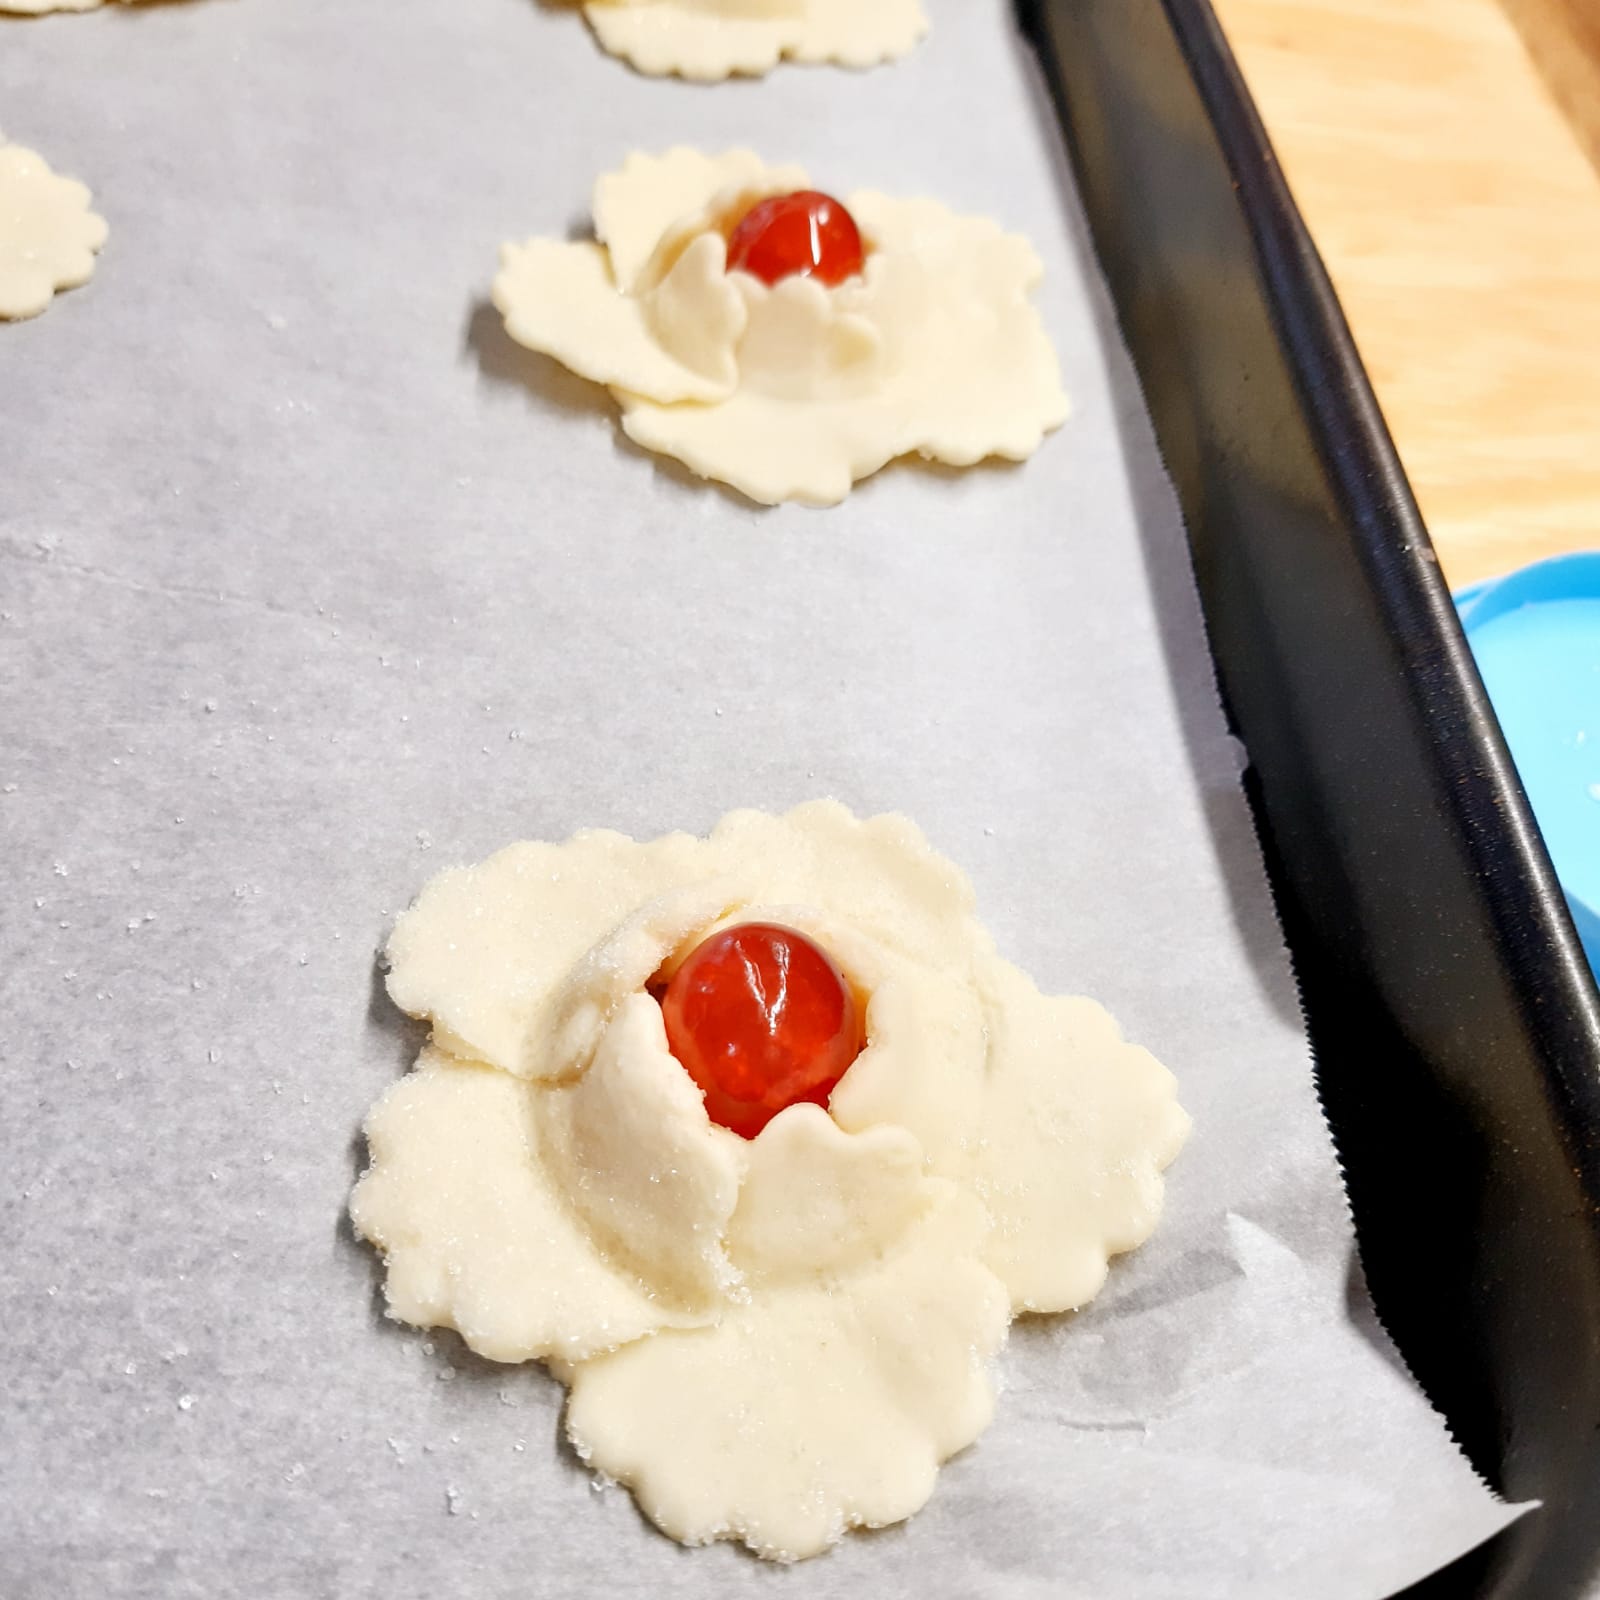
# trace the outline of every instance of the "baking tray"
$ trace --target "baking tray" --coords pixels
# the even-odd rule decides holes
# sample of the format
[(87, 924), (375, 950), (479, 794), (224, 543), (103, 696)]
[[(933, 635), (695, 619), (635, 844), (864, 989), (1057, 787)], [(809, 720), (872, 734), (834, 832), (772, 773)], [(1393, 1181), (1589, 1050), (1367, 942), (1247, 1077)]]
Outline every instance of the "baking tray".
[(1430, 1597), (1581, 1595), (1600, 1571), (1600, 998), (1461, 631), (1431, 545), (1325, 271), (1290, 197), (1259, 119), (1206, 0), (1024, 0), (1019, 9), (1052, 93), (1113, 297), (1182, 507), (1224, 704), (1250, 759), (1246, 782), (1299, 981), (1324, 1102), (1344, 1164), (1365, 1267), (1377, 1308), (1415, 1374), (1479, 1470), (1508, 1498), (1544, 1502), (1494, 1541), (1409, 1592)]

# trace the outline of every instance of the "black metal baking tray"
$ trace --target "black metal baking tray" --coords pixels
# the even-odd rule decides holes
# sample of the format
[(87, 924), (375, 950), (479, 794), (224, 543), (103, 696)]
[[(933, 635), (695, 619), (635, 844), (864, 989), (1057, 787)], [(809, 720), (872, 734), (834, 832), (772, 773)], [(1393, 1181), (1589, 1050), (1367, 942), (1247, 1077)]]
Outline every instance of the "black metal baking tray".
[(1600, 999), (1452, 606), (1436, 558), (1339, 307), (1207, 0), (1019, 0), (1070, 150), (1099, 255), (1182, 506), (1222, 698), (1250, 759), (1246, 781), (1301, 991), (1325, 1108), (1344, 1164), (1366, 1277), (1379, 1313), (1413, 1371), (1481, 1473), (1508, 1498), (1544, 1502), (1494, 1541), (1408, 1592), (1413, 1596), (1576, 1597), (1600, 1576)]

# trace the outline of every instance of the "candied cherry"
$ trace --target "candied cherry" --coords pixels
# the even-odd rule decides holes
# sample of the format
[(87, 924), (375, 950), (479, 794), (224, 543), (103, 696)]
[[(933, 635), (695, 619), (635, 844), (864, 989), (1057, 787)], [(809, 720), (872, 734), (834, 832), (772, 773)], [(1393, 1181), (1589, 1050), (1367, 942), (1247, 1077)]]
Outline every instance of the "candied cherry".
[(705, 939), (691, 951), (659, 996), (670, 1050), (704, 1093), (707, 1112), (714, 1121), (747, 1138), (754, 1138), (779, 1111), (799, 1102), (822, 1104), (864, 1045), (860, 1008), (851, 987), (833, 960), (807, 936), (775, 924), (753, 922), (733, 925)]
[(767, 198), (757, 203), (732, 229), (727, 246), (727, 269), (747, 271), (770, 286), (789, 276), (810, 276), (826, 286), (833, 287), (862, 271), (864, 255), (862, 240), (855, 221), (843, 204), (821, 191), (807, 190)]

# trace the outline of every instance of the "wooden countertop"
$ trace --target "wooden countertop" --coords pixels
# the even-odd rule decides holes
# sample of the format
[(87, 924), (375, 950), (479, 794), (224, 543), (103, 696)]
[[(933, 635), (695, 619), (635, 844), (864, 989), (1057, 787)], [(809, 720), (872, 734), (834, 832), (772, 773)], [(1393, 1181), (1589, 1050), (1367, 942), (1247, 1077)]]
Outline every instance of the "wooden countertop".
[(1456, 587), (1559, 551), (1600, 547), (1600, 11), (1588, 0), (1213, 0), (1270, 131), (1282, 164), (1336, 284), (1451, 584)]

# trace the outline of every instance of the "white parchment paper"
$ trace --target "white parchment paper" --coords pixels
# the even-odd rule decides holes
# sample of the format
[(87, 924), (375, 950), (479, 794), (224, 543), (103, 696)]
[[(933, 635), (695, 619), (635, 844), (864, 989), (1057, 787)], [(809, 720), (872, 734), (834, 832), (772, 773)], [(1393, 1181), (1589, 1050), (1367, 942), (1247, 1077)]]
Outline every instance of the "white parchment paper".
[[(0, 813), (7, 889), (0, 903), (0, 1286), (0, 1591), (10, 1596), (731, 1596), (1351, 1598), (1384, 1595), (1482, 1539), (1511, 1516), (1479, 1486), (1369, 1317), (1285, 959), (1216, 700), (1177, 515), (1050, 129), (1002, 0), (933, 0), (934, 33), (904, 65), (863, 76), (801, 68), (714, 89), (643, 81), (600, 55), (576, 13), (523, 0), (187, 0), (0, 26), (0, 126), (94, 188), (113, 230), (96, 279), (30, 324), (0, 328)], [(413, 1055), (418, 1034), (386, 1005), (373, 961), (391, 917), (436, 868), (598, 823), (645, 835), (822, 794), (911, 815), (971, 873), (1001, 948), (1049, 989), (1093, 993), (1176, 1069), (1197, 1132), (1171, 1175), (1167, 1220), (1085, 1315), (1016, 1327), (997, 1421), (914, 1521), (794, 1570), (767, 1569), (729, 1548), (686, 1553), (648, 1529), (621, 1490), (598, 1491), (557, 1443), (560, 1390), (537, 1369), (497, 1369), (375, 1315), (375, 1264), (341, 1220), (365, 1108)], [(1060, 347), (1077, 415), (1024, 470), (890, 470), (834, 512), (759, 511), (622, 445), (599, 393), (510, 345), (484, 300), (500, 241), (581, 221), (593, 175), (633, 149), (681, 141), (804, 161), (821, 186), (932, 194), (1031, 234), (1049, 269), (1039, 303)]]

